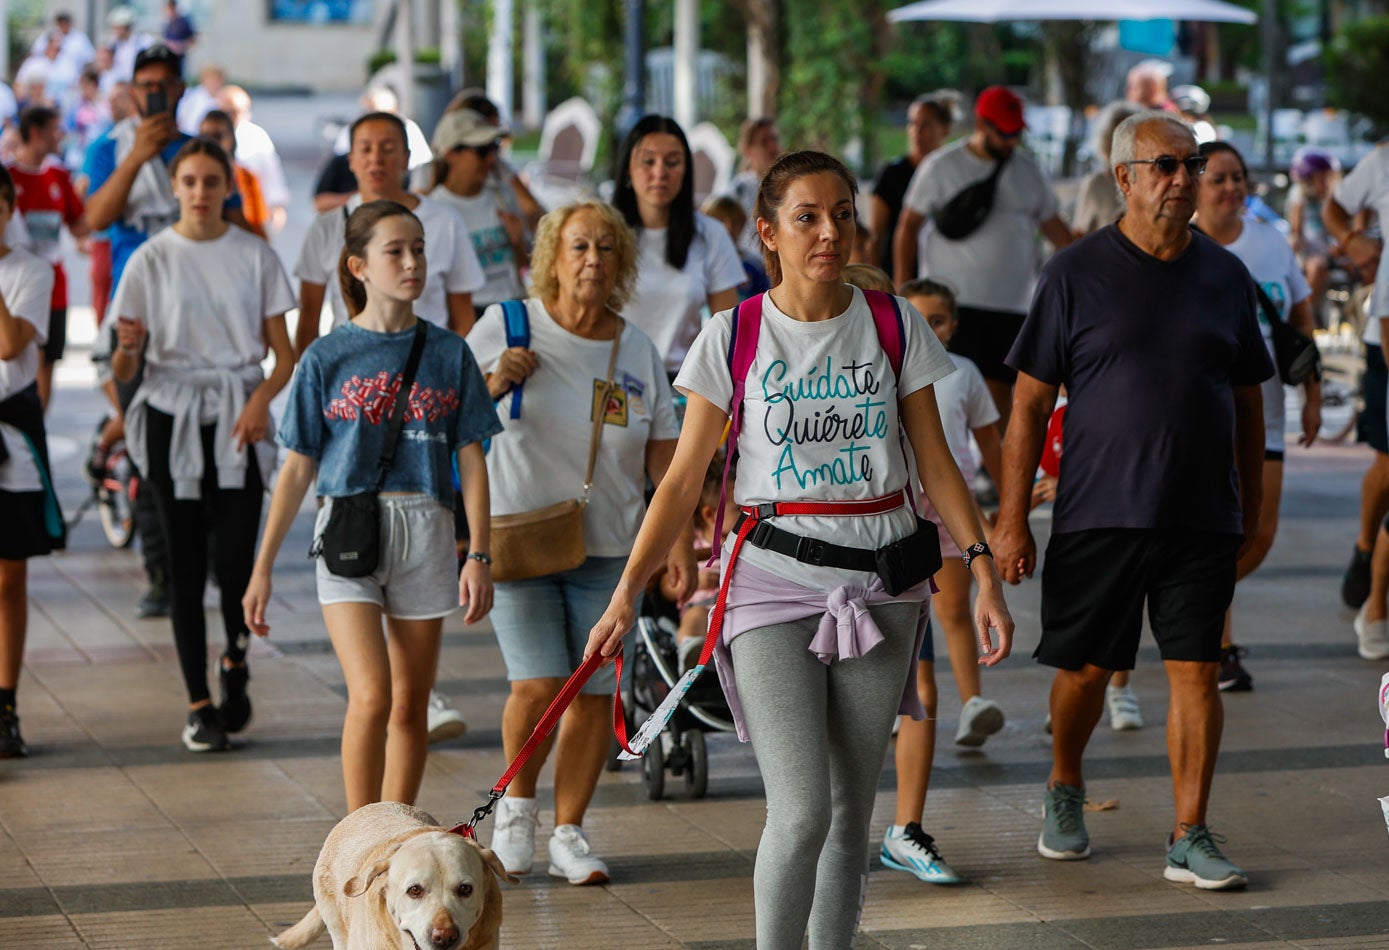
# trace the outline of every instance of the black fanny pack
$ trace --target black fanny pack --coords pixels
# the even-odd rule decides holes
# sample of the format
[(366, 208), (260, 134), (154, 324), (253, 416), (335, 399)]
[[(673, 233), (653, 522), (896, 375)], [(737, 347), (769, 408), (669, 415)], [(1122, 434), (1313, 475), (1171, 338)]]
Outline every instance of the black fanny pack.
[[(934, 523), (917, 517), (917, 529), (913, 534), (876, 550), (849, 547), (798, 535), (776, 527), (769, 520), (759, 520), (745, 539), (753, 546), (778, 553), (810, 565), (877, 574), (888, 594), (894, 596), (919, 584), (935, 574), (942, 565), (938, 528)], [(735, 524), (736, 531), (748, 517), (744, 512)]]

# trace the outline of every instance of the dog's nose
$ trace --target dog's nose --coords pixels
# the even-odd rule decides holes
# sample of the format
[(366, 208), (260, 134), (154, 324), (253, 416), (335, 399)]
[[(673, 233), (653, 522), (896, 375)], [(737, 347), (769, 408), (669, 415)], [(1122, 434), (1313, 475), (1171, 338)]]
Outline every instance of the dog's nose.
[(451, 925), (447, 927), (437, 927), (432, 929), (430, 937), (431, 943), (434, 947), (443, 948), (453, 947), (458, 941), (460, 935), (457, 928)]

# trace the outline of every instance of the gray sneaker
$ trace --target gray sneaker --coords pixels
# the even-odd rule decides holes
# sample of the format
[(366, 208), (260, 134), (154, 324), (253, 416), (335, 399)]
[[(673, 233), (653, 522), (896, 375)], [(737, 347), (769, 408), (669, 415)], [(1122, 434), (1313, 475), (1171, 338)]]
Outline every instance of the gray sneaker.
[(1084, 801), (1084, 789), (1061, 784), (1057, 784), (1046, 790), (1044, 798), (1044, 825), (1038, 840), (1037, 849), (1042, 856), (1054, 860), (1077, 860), (1087, 858), (1091, 852), (1083, 815)]
[(1198, 889), (1217, 890), (1241, 888), (1247, 884), (1247, 877), (1244, 871), (1225, 858), (1218, 845), (1226, 840), (1224, 836), (1214, 834), (1208, 826), (1183, 824), (1184, 836), (1168, 845), (1164, 877), (1170, 881), (1194, 884)]

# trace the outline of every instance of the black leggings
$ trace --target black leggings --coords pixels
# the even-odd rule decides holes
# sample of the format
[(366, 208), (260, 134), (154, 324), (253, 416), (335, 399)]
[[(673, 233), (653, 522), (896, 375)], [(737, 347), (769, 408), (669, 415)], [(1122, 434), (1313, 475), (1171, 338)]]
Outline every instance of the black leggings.
[(168, 548), (170, 570), (169, 585), (173, 634), (191, 704), (210, 699), (207, 675), (207, 632), (203, 601), (208, 573), (209, 543), (221, 599), (221, 611), (227, 639), (227, 653), (234, 663), (243, 661), (249, 637), (244, 621), (241, 603), (252, 569), (263, 500), (262, 480), (253, 453), (248, 459), (244, 489), (219, 489), (214, 454), (214, 425), (201, 428), (204, 471), (200, 500), (176, 500), (169, 464), (173, 417), (146, 406), (148, 439), (148, 482), (153, 488), (159, 516)]

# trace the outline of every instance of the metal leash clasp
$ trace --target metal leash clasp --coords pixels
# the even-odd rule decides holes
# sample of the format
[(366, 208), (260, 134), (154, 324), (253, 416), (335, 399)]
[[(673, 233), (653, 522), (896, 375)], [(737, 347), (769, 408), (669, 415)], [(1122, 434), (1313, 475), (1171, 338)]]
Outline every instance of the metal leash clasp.
[(496, 805), (505, 794), (505, 790), (499, 791), (494, 789), (489, 792), (487, 801), (475, 809), (471, 818), (449, 829), (450, 833), (458, 834), (465, 838), (476, 840), (476, 826), (482, 821), (495, 809)]

